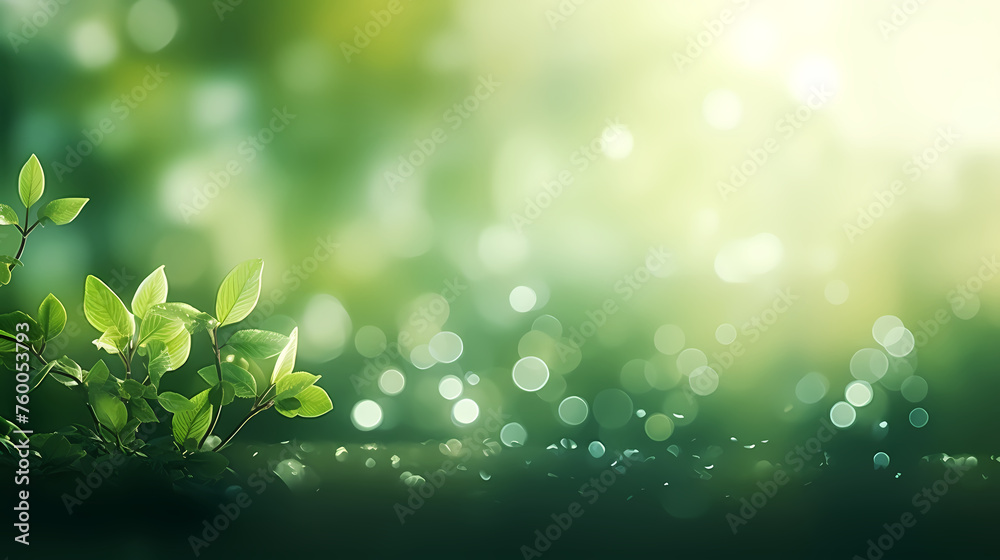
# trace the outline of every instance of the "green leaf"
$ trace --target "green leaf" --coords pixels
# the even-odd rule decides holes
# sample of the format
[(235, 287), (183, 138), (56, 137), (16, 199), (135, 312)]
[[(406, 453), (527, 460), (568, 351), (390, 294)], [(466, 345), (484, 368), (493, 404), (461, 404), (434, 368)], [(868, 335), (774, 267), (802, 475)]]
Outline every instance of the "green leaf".
[(189, 356), (191, 347), (191, 335), (187, 332), (181, 332), (174, 338), (165, 342), (165, 347), (169, 357), (169, 364), (166, 371), (173, 371), (181, 367), (187, 360)]
[(55, 362), (49, 362), (38, 369), (33, 369), (29, 374), (29, 393), (38, 387), (54, 366), (56, 365)]
[(89, 323), (97, 330), (105, 333), (114, 328), (119, 335), (130, 338), (135, 334), (135, 323), (132, 315), (114, 292), (99, 279), (93, 276), (88, 276), (86, 280), (84, 303), (84, 312)]
[(110, 394), (103, 392), (91, 393), (90, 400), (100, 424), (117, 433), (122, 431), (127, 422), (127, 411), (125, 406), (120, 399)]
[[(60, 358), (51, 362), (56, 370), (72, 376), (75, 379), (84, 382), (85, 375), (78, 363), (65, 355)], [(62, 375), (57, 375), (53, 377), (66, 386), (69, 387), (75, 386), (77, 383), (68, 379)]]
[(172, 420), (172, 429), (174, 438), (177, 443), (183, 445), (188, 439), (199, 441), (205, 435), (208, 430), (212, 415), (213, 408), (208, 401), (209, 389), (200, 393), (191, 399), (194, 406), (193, 410), (188, 410), (176, 413)]
[(318, 386), (313, 385), (307, 388), (297, 395), (296, 399), (300, 402), (300, 407), (297, 411), (298, 416), (309, 418), (317, 417), (333, 410), (333, 403), (325, 390)]
[(19, 176), (19, 195), (22, 202), (26, 208), (30, 208), (34, 204), (40, 199), (44, 192), (44, 173), (39, 161), (33, 153), (21, 169)]
[(0, 285), (6, 285), (10, 283), (11, 279), (11, 269), (5, 264), (0, 264)]
[[(31, 439), (33, 446), (38, 448), (38, 452), (47, 471), (53, 471), (68, 467), (79, 458), (84, 457), (86, 453), (82, 446), (72, 444), (65, 436), (58, 434), (39, 434)], [(45, 435), (51, 436), (46, 438), (38, 437)]]
[(298, 412), (301, 407), (301, 402), (295, 397), (291, 398), (276, 400), (274, 407), (279, 413), (289, 418), (293, 418), (298, 415)]
[(65, 225), (71, 222), (77, 217), (84, 206), (90, 200), (86, 198), (64, 198), (50, 201), (39, 210), (37, 216), (39, 221), (43, 223), (48, 220), (57, 225)]
[(170, 366), (170, 354), (164, 342), (157, 340), (153, 340), (148, 343), (148, 360), (147, 371), (153, 387), (158, 387), (162, 375), (168, 371)]
[(185, 465), (188, 471), (193, 475), (203, 478), (215, 478), (221, 475), (225, 471), (229, 464), (228, 459), (223, 455), (219, 453), (208, 451), (199, 451), (188, 457)]
[(261, 360), (270, 358), (278, 354), (288, 344), (289, 338), (284, 335), (269, 331), (248, 329), (235, 332), (228, 340), (226, 344), (234, 350), (241, 353), (248, 358)]
[(121, 396), (126, 399), (134, 399), (139, 398), (145, 393), (145, 386), (134, 379), (127, 379), (122, 382), (120, 389)]
[(320, 379), (320, 377), (306, 372), (296, 372), (284, 376), (277, 381), (275, 400), (293, 398)]
[(209, 402), (214, 406), (225, 406), (232, 403), (235, 397), (235, 388), (230, 382), (223, 380), (221, 384), (218, 384), (210, 388), (209, 393)]
[(172, 413), (179, 413), (193, 410), (198, 406), (192, 401), (177, 393), (171, 392), (163, 392), (158, 397), (158, 401), (164, 409)]
[(102, 387), (109, 378), (110, 372), (103, 360), (99, 360), (83, 377), (83, 381), (88, 387), (97, 388)]
[(217, 321), (213, 317), (207, 313), (202, 312), (187, 304), (176, 302), (170, 302), (153, 305), (149, 308), (149, 313), (156, 313), (167, 318), (181, 321), (190, 334), (196, 334), (203, 330), (208, 330), (213, 328), (217, 325)]
[[(42, 330), (36, 321), (26, 314), (20, 311), (17, 311), (0, 315), (0, 331), (4, 332), (13, 337), (18, 333), (24, 332), (27, 333), (29, 342), (34, 343), (40, 342), (42, 338)], [(5, 340), (0, 340), (0, 353), (13, 352), (16, 348), (15, 343)], [(28, 324), (27, 330), (17, 329), (17, 324)]]
[(243, 320), (252, 312), (258, 301), (261, 289), (261, 277), (263, 266), (263, 259), (254, 259), (239, 264), (226, 276), (221, 285), (217, 296), (216, 307), (216, 314), (221, 326), (236, 323)]
[(290, 333), (288, 342), (284, 349), (279, 353), (271, 378), (271, 383), (275, 384), (283, 377), (293, 372), (297, 351), (298, 332), (297, 327)]
[(140, 347), (145, 346), (150, 340), (158, 340), (164, 342), (170, 341), (185, 332), (185, 323), (179, 318), (166, 316), (159, 308), (153, 307), (145, 316), (140, 326), (138, 344)]
[(130, 400), (129, 404), (134, 417), (139, 419), (142, 423), (158, 423), (158, 419), (150, 406), (144, 398), (137, 398)]
[(11, 225), (17, 225), (19, 223), (16, 211), (8, 205), (0, 203), (0, 226)]
[(102, 334), (99, 338), (93, 341), (96, 347), (103, 350), (111, 354), (125, 354), (128, 348), (129, 342), (131, 338), (120, 333), (115, 327), (111, 327), (109, 330)]
[(160, 266), (144, 279), (138, 288), (133, 298), (131, 306), (133, 314), (144, 320), (148, 310), (154, 305), (166, 302), (168, 290), (168, 283), (164, 270), (165, 266)]
[(38, 315), (38, 322), (46, 340), (51, 340), (60, 334), (66, 325), (67, 315), (66, 311), (63, 305), (51, 292), (42, 302), (39, 308)]
[[(223, 381), (232, 384), (235, 390), (235, 396), (242, 398), (252, 398), (256, 396), (257, 387), (254, 377), (248, 371), (233, 363), (229, 362), (222, 362)], [(211, 386), (218, 384), (218, 373), (215, 366), (209, 366), (198, 370), (199, 376), (207, 382)]]
[(24, 266), (22, 262), (12, 256), (6, 255), (0, 255), (0, 263), (17, 266)]

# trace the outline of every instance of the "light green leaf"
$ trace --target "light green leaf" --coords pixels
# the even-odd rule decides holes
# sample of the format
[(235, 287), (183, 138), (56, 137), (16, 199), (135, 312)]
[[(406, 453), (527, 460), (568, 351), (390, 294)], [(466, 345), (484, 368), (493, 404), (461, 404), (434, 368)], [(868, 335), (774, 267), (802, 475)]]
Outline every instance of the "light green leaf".
[(0, 285), (6, 285), (10, 283), (11, 277), (11, 269), (5, 264), (0, 264)]
[(154, 307), (146, 314), (140, 326), (139, 333), (138, 345), (142, 347), (152, 340), (158, 340), (164, 342), (171, 340), (182, 334), (187, 334), (185, 328), (185, 323), (180, 319), (173, 317), (169, 317), (160, 312), (160, 308)]
[(131, 339), (135, 332), (135, 323), (132, 315), (114, 292), (99, 279), (93, 276), (88, 276), (86, 280), (84, 303), (84, 312), (89, 323), (98, 331), (107, 332), (112, 329), (116, 330), (117, 334)]
[(249, 329), (234, 332), (225, 345), (251, 359), (268, 359), (278, 354), (288, 343), (289, 338), (284, 335), (269, 331)]
[(168, 371), (170, 366), (170, 354), (164, 342), (157, 340), (152, 340), (147, 344), (148, 352), (148, 360), (147, 371), (153, 387), (158, 387), (162, 375)]
[(11, 225), (15, 225), (19, 224), (17, 213), (11, 206), (0, 203), (0, 226)]
[(151, 306), (148, 313), (157, 313), (164, 317), (181, 321), (190, 334), (196, 334), (203, 330), (209, 330), (215, 328), (217, 322), (212, 316), (207, 313), (202, 312), (187, 304), (176, 302), (170, 302), (166, 303), (161, 303)]
[(65, 225), (73, 221), (78, 215), (89, 199), (85, 198), (64, 198), (50, 201), (38, 211), (38, 220), (44, 224), (46, 220), (50, 221), (57, 225)]
[(276, 391), (275, 400), (294, 398), (306, 388), (313, 385), (321, 377), (305, 372), (296, 372), (284, 376), (279, 379), (276, 384)]
[(321, 387), (313, 385), (307, 388), (297, 395), (296, 399), (300, 402), (300, 407), (297, 411), (298, 416), (309, 418), (317, 417), (333, 410), (333, 404), (328, 394)]
[(16, 266), (24, 266), (22, 262), (12, 256), (6, 255), (0, 255), (0, 263)]
[(97, 348), (104, 350), (110, 354), (124, 354), (128, 348), (130, 337), (122, 335), (114, 326), (93, 342)]
[(182, 331), (177, 336), (170, 340), (165, 342), (165, 346), (169, 356), (169, 363), (167, 371), (173, 371), (181, 367), (187, 360), (189, 356), (191, 347), (191, 337), (188, 332)]
[(168, 287), (168, 283), (164, 270), (164, 266), (160, 266), (144, 279), (138, 288), (133, 298), (131, 306), (133, 313), (141, 319), (145, 319), (147, 312), (151, 306), (166, 302)]
[[(248, 371), (233, 363), (229, 362), (222, 362), (222, 373), (223, 381), (231, 384), (235, 389), (235, 396), (242, 398), (252, 398), (256, 396), (257, 387), (254, 377)], [(207, 382), (211, 387), (218, 383), (218, 373), (215, 366), (209, 366), (198, 370), (199, 376)]]
[(172, 392), (164, 392), (158, 395), (158, 400), (161, 405), (166, 410), (173, 413), (177, 413), (194, 410), (197, 406), (193, 401), (188, 399), (182, 395)]
[(63, 305), (51, 292), (43, 301), (39, 307), (38, 316), (38, 321), (46, 340), (51, 340), (60, 334), (66, 325), (67, 314)]
[(122, 431), (127, 422), (127, 409), (120, 399), (106, 392), (91, 393), (90, 399), (96, 416), (101, 424), (117, 433)]
[(271, 383), (275, 384), (283, 377), (293, 372), (297, 351), (298, 332), (296, 326), (290, 334), (288, 342), (285, 347), (278, 356), (271, 378)]
[(252, 312), (258, 301), (261, 289), (261, 277), (263, 266), (263, 259), (254, 259), (239, 264), (226, 276), (221, 285), (217, 296), (216, 307), (216, 314), (221, 326), (236, 323), (243, 320)]
[(205, 390), (194, 397), (190, 400), (194, 405), (194, 409), (175, 413), (172, 422), (172, 429), (174, 438), (177, 443), (183, 445), (185, 441), (190, 440), (199, 441), (205, 435), (208, 430), (212, 415), (213, 408), (208, 401), (209, 390)]
[(19, 176), (19, 195), (22, 202), (26, 208), (30, 208), (34, 204), (40, 199), (44, 192), (44, 173), (39, 161), (33, 153), (21, 169)]

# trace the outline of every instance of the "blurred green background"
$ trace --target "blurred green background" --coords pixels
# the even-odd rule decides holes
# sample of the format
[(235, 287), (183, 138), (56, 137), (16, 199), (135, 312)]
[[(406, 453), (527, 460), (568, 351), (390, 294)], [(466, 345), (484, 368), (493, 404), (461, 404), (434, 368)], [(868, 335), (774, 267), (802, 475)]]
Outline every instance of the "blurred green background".
[[(584, 457), (590, 440), (664, 456), (672, 443), (734, 445), (733, 468), (721, 476), (746, 481), (817, 429), (855, 379), (870, 382), (854, 414), (832, 419), (853, 435), (844, 458), (870, 470), (875, 451), (889, 452), (893, 476), (933, 453), (995, 455), (995, 368), (1000, 279), (994, 281), (1000, 170), (1000, 71), (997, 3), (781, 1), (645, 2), (241, 2), (52, 2), (2, 1), (0, 121), (5, 142), (0, 154), (1, 201), (13, 204), (18, 169), (34, 152), (47, 172), (46, 196), (92, 198), (76, 223), (34, 234), (12, 284), (2, 289), (2, 310), (33, 310), (49, 291), (65, 302), (79, 334), (63, 336), (59, 350), (93, 363), (99, 356), (80, 308), (86, 274), (102, 277), (126, 301), (149, 271), (166, 264), (171, 299), (211, 311), (218, 283), (237, 262), (264, 258), (264, 292), (249, 324), (284, 332), (300, 326), (300, 368), (318, 374), (338, 408), (315, 422), (262, 416), (242, 434), (249, 441), (315, 440), (348, 447), (378, 441), (421, 468), (439, 466), (441, 454), (420, 455), (421, 442), (468, 438), (496, 408), (524, 427), (532, 451), (572, 437)], [(538, 393), (521, 390), (511, 377), (515, 362), (540, 356), (550, 375)], [(84, 416), (57, 402), (63, 387), (39, 389), (49, 429)], [(197, 339), (189, 366), (174, 374), (177, 387), (210, 357), (209, 341)], [(401, 371), (406, 385), (397, 395), (377, 383), (386, 368)], [(558, 407), (570, 395), (588, 403), (580, 424)], [(608, 389), (624, 390), (629, 404), (597, 404)], [(758, 456), (738, 455), (764, 439), (781, 448)], [(461, 398), (446, 399), (440, 380), (457, 376)], [(909, 413), (919, 406), (930, 415), (926, 427), (916, 428)], [(16, 232), (0, 231), (1, 250), (16, 250)], [(479, 417), (453, 408), (466, 397), (477, 404)], [(454, 340), (437, 333), (457, 333), (463, 348), (454, 360)]]

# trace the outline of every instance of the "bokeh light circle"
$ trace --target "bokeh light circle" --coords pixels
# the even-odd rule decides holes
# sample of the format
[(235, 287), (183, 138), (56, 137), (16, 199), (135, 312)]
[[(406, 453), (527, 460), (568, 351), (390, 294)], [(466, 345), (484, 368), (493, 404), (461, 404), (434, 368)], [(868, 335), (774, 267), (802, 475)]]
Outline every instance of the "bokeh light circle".
[(351, 418), (352, 422), (357, 429), (364, 431), (369, 431), (378, 427), (383, 422), (383, 413), (381, 408), (375, 401), (369, 400), (362, 400), (355, 404), (351, 412)]
[(558, 413), (561, 420), (569, 425), (579, 425), (585, 421), (589, 412), (589, 408), (586, 402), (581, 398), (577, 396), (571, 396), (564, 399), (560, 404), (558, 408)]
[(674, 430), (674, 424), (672, 419), (664, 413), (657, 413), (649, 416), (645, 422), (645, 431), (648, 437), (654, 441), (664, 441), (672, 435)]
[(395, 369), (388, 369), (381, 374), (378, 381), (379, 388), (384, 394), (392, 396), (400, 393), (405, 388), (405, 377), (402, 372)]
[(851, 426), (855, 421), (857, 416), (855, 408), (848, 403), (843, 401), (839, 401), (831, 407), (830, 414), (830, 418), (832, 423), (839, 428), (846, 428)]
[(549, 370), (544, 361), (537, 357), (533, 356), (528, 356), (515, 363), (512, 373), (513, 380), (516, 386), (524, 391), (533, 392), (538, 390), (544, 387), (549, 378)]

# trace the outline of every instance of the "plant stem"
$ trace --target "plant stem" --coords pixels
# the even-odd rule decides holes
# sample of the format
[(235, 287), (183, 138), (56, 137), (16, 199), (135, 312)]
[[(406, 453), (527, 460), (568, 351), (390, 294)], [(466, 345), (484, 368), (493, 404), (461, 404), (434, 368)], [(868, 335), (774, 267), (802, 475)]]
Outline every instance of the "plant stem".
[[(218, 342), (218, 326), (210, 332), (210, 337), (212, 341), (215, 359), (215, 363), (218, 377), (218, 382), (221, 393), (222, 389), (221, 385), (223, 378), (221, 362), (221, 354)], [(199, 443), (199, 448), (203, 446), (209, 435), (213, 433), (221, 416), (222, 405), (220, 401), (215, 412), (215, 415), (207, 431)]]
[(252, 408), (250, 412), (240, 425), (213, 450), (217, 452), (221, 451), (254, 416), (273, 405), (273, 401), (270, 401), (263, 405), (258, 405)]
[(125, 378), (126, 380), (130, 378), (131, 370), (130, 362), (125, 356), (123, 352), (119, 352), (118, 356), (119, 355), (124, 365), (125, 369)]

